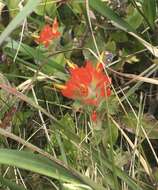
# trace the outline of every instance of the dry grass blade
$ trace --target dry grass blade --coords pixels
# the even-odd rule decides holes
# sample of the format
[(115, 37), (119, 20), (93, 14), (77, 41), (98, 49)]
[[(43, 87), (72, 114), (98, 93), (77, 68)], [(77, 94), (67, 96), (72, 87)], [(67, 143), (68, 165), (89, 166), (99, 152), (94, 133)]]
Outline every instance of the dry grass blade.
[[(148, 166), (145, 160), (142, 155), (141, 155), (137, 149), (135, 151), (135, 152), (138, 158), (139, 158), (142, 165), (145, 171), (148, 175), (150, 175), (152, 170), (151, 169), (149, 165)], [(109, 116), (111, 120), (115, 125), (121, 132), (129, 144), (132, 149), (135, 149), (136, 148), (130, 139), (129, 138), (121, 128), (117, 122), (110, 116)]]
[(140, 75), (130, 74), (129, 74), (118, 72), (110, 68), (107, 69), (117, 74), (118, 75), (131, 79), (133, 80), (129, 82), (137, 81), (141, 81), (147, 83), (158, 85), (158, 80), (151, 78), (141, 76), (141, 73)]

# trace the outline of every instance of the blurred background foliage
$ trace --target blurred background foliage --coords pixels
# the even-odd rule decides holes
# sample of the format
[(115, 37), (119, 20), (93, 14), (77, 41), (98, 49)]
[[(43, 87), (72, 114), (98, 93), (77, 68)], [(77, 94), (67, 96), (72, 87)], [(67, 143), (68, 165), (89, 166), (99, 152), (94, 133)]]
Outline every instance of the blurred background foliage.
[[(87, 189), (102, 190), (111, 189), (115, 190), (120, 189), (156, 190), (158, 181), (158, 147), (158, 121), (158, 102), (157, 75), (158, 51), (157, 47), (158, 41), (158, 4), (156, 0), (56, 0), (0, 0), (0, 7), (0, 87), (0, 130), (0, 143), (0, 164), (0, 189), (43, 189), (80, 190)], [(84, 66), (84, 60), (92, 60), (94, 64), (98, 63), (100, 52), (104, 53), (103, 61), (107, 72), (112, 79), (112, 86), (113, 94), (108, 100), (107, 105), (103, 105), (100, 109), (107, 115), (104, 120), (103, 127), (93, 126), (89, 116), (89, 106), (86, 107), (87, 113), (83, 112), (81, 106), (75, 102), (64, 97), (53, 87), (53, 83), (64, 83), (69, 75), (66, 64), (66, 60), (72, 61), (80, 67)], [(46, 24), (51, 25), (56, 17), (58, 21), (61, 36), (53, 41), (48, 48), (36, 43), (35, 38)]]

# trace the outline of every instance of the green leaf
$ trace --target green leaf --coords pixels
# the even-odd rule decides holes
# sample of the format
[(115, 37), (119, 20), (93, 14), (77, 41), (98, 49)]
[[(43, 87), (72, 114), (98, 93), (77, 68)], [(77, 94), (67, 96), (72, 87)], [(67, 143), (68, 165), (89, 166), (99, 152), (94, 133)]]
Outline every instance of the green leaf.
[(56, 3), (51, 0), (42, 0), (40, 5), (37, 7), (36, 6), (35, 13), (41, 16), (45, 15), (46, 13), (50, 16), (54, 15), (52, 14), (55, 13), (56, 9)]
[(112, 52), (116, 52), (116, 42), (114, 41), (108, 41), (106, 45), (106, 50)]
[(158, 167), (154, 167), (153, 174), (156, 181), (157, 183), (158, 181)]
[(9, 11), (9, 15), (11, 15), (11, 17), (15, 17), (16, 15), (19, 11), (19, 6), (20, 0), (13, 0), (15, 1), (11, 0), (7, 0), (7, 3), (6, 3), (8, 7)]
[(1, 176), (0, 177), (0, 183), (6, 187), (9, 187), (10, 189), (11, 190), (24, 190), (26, 189), (20, 186), (15, 183), (11, 182), (10, 180), (6, 179)]
[(58, 160), (52, 159), (50, 160), (40, 155), (25, 151), (21, 151), (5, 149), (0, 149), (0, 163), (2, 164), (6, 164), (12, 166), (14, 166), (31, 171), (44, 175), (54, 178), (60, 181), (61, 182), (65, 182), (73, 184), (76, 186), (80, 187), (84, 186), (86, 188), (84, 189), (93, 190), (91, 189), (100, 190), (104, 190), (106, 189), (101, 186), (102, 185), (96, 184), (91, 180), (85, 176), (83, 176), (73, 170), (72, 170), (64, 165)]
[[(138, 126), (139, 128), (139, 132), (138, 136), (145, 137), (144, 133), (142, 129), (143, 128), (147, 135), (149, 139), (158, 139), (158, 126), (157, 121), (152, 115), (146, 114), (141, 118), (140, 117), (140, 121), (137, 121), (137, 120), (133, 113), (128, 113), (128, 116), (124, 116), (122, 120), (125, 125), (124, 126), (126, 130), (134, 134), (136, 134), (137, 128)], [(140, 124), (137, 123), (139, 122)]]
[(119, 43), (123, 43), (128, 41), (128, 38), (127, 33), (123, 32), (125, 31), (118, 31), (120, 30), (116, 31), (113, 33), (111, 33), (110, 37), (113, 41), (111, 42), (115, 42), (115, 51), (113, 52), (116, 52), (116, 43), (118, 42)]
[[(5, 116), (5, 115), (12, 107), (12, 106), (16, 107), (18, 102), (16, 101), (15, 97), (10, 94), (2, 89), (0, 89), (0, 105), (1, 109), (0, 114), (0, 120), (2, 120)], [(5, 84), (9, 86), (11, 86), (9, 82), (5, 76), (1, 73), (0, 74), (0, 83)]]
[(80, 179), (77, 179), (73, 173), (72, 173), (65, 167), (60, 164), (59, 164), (56, 162), (51, 160), (51, 161), (44, 157), (43, 156), (28, 152), (24, 151), (11, 150), (5, 149), (0, 149), (0, 163), (18, 167), (24, 169), (39, 173), (47, 176), (52, 177), (59, 180), (72, 183), (80, 183)]
[(142, 16), (137, 9), (133, 7), (129, 7), (130, 10), (129, 11), (127, 15), (126, 20), (134, 29), (136, 29), (141, 25), (143, 21), (143, 17)]
[(19, 24), (21, 24), (24, 19), (30, 14), (31, 14), (36, 7), (40, 2), (42, 0), (29, 0), (28, 2), (22, 10), (22, 11), (19, 12), (16, 16), (9, 24), (5, 29), (0, 36), (0, 45), (2, 44), (11, 33)]
[[(19, 54), (23, 56), (27, 56), (28, 58), (32, 58), (37, 62), (41, 64), (39, 64), (41, 67), (41, 71), (47, 74), (55, 74), (53, 73), (57, 70), (62, 71), (64, 70), (64, 66), (60, 65), (63, 64), (63, 61), (59, 59), (60, 60), (56, 59), (55, 61), (54, 56), (52, 59), (47, 56), (43, 51), (38, 48), (33, 48), (27, 45), (28, 44), (21, 43), (20, 49), (19, 50)], [(5, 46), (5, 49), (6, 53), (8, 49), (10, 49), (12, 53), (14, 49), (15, 50), (17, 51), (19, 43), (13, 40), (11, 42), (7, 42), (9, 43)], [(31, 62), (29, 66), (31, 66), (32, 68)], [(34, 69), (34, 64), (33, 67)]]
[(151, 25), (152, 29), (154, 29), (155, 24), (154, 22), (156, 18), (156, 1), (154, 0), (144, 0), (143, 3), (142, 7), (143, 9), (144, 14), (150, 25)]
[[(14, 89), (16, 88), (8, 88), (7, 86), (0, 84), (0, 87), (24, 101), (26, 102), (35, 108), (40, 110), (57, 124), (59, 124), (54, 126), (58, 128), (56, 129), (60, 129), (64, 128), (54, 116), (49, 113), (40, 106), (35, 103), (30, 99), (26, 96), (19, 92)], [(92, 156), (96, 163), (98, 163), (99, 166), (100, 164), (100, 159), (104, 167), (101, 169), (107, 169), (111, 170), (111, 173), (113, 170), (110, 161), (104, 157), (102, 153), (99, 153), (99, 157), (97, 151), (91, 147), (91, 149), (87, 143), (82, 142), (82, 144), (81, 149), (87, 151), (88, 153), (90, 149), (91, 150), (93, 155)], [(131, 189), (136, 190), (134, 189), (141, 190), (142, 190), (142, 188), (136, 184), (137, 183), (133, 180), (124, 172), (119, 168), (116, 168), (116, 175), (121, 179), (128, 184)], [(79, 136), (73, 133), (72, 132), (68, 127), (65, 131), (64, 129), (64, 134), (68, 139), (76, 145), (78, 149), (78, 144), (80, 144), (81, 142)], [(12, 152), (8, 154), (5, 153), (5, 150), (0, 150), (0, 163), (6, 164), (10, 164), (15, 161), (12, 156)], [(102, 190), (106, 188), (103, 188), (98, 184), (95, 183), (88, 178), (84, 176), (83, 178), (82, 176), (82, 180), (87, 182), (87, 183), (92, 185), (92, 187), (96, 190)], [(0, 129), (0, 133), (2, 134), (4, 134), (4, 130), (2, 129)], [(5, 137), (7, 132), (5, 130)], [(27, 158), (27, 156), (23, 156), (25, 157), (26, 160)], [(18, 159), (21, 159), (21, 157), (18, 157)], [(9, 161), (8, 163), (7, 159), (8, 157)], [(26, 165), (24, 166), (28, 168), (28, 166)], [(112, 182), (109, 182), (109, 186), (111, 183)], [(3, 158), (2, 156), (3, 154)]]
[(115, 12), (109, 7), (105, 4), (107, 3), (102, 2), (99, 0), (89, 0), (89, 3), (92, 8), (101, 14), (105, 17), (106, 17), (111, 20), (121, 29), (125, 30), (127, 32), (131, 32), (136, 33), (136, 31), (125, 21)]
[(109, 127), (111, 128), (111, 131), (112, 135), (111, 133), (112, 137), (112, 145), (114, 145), (115, 144), (118, 137), (118, 128), (112, 123), (108, 124), (111, 126), (104, 128), (106, 129), (102, 132), (102, 142), (105, 148), (106, 147), (107, 149), (107, 146), (110, 142), (110, 134), (109, 136), (110, 132)]
[(89, 0), (89, 3), (92, 8), (98, 12), (103, 16), (106, 17), (112, 21), (115, 26), (127, 32), (138, 40), (155, 56), (158, 57), (158, 51), (157, 47), (153, 46), (148, 42), (143, 39), (143, 38), (139, 36), (133, 27), (131, 26), (116, 13), (109, 7), (107, 6), (105, 2), (101, 2), (100, 0)]

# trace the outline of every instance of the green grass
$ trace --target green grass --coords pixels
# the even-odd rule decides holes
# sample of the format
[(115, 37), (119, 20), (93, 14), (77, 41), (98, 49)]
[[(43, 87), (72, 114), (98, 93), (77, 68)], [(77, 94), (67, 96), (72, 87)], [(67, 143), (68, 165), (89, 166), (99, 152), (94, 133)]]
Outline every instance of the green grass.
[[(1, 49), (0, 80), (0, 158), (0, 189), (37, 189), (85, 190), (154, 190), (157, 183), (157, 165), (158, 161), (157, 154), (158, 137), (157, 110), (157, 59), (158, 55), (156, 34), (157, 28), (157, 4), (155, 0), (145, 1), (132, 0), (127, 2), (115, 1), (103, 1), (97, 0), (77, 1), (29, 0), (25, 2), (18, 1), (14, 4), (10, 1), (2, 1), (2, 6), (6, 5), (7, 9), (2, 9), (1, 14), (2, 18), (0, 39)], [(98, 106), (87, 105), (80, 100), (84, 100), (83, 96), (71, 99), (65, 98), (59, 89), (55, 88), (54, 84), (64, 85), (73, 73), (68, 70), (68, 61), (84, 67), (84, 60), (91, 60), (95, 69), (98, 62), (102, 63), (104, 67), (104, 75), (108, 75), (111, 79), (111, 96), (102, 98)], [(46, 24), (51, 26), (56, 16), (59, 24), (60, 37), (53, 39), (47, 48), (36, 42), (35, 38)], [(97, 121), (92, 121), (91, 115), (93, 111), (97, 111)], [(94, 94), (98, 77), (94, 84), (87, 89), (92, 88)], [(114, 55), (114, 61), (110, 59), (108, 51)], [(9, 19), (9, 24), (5, 26), (5, 19)], [(87, 72), (85, 78), (90, 76), (90, 72)], [(78, 84), (79, 79), (74, 82)]]

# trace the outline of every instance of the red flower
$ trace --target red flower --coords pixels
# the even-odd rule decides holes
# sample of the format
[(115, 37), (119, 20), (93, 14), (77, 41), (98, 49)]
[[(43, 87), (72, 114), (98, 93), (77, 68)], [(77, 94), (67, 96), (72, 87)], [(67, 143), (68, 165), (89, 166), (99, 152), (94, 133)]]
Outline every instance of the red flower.
[(91, 114), (91, 118), (93, 122), (96, 122), (97, 120), (97, 112), (94, 110)]
[(82, 68), (77, 67), (77, 66), (70, 69), (70, 74), (71, 74), (70, 78), (62, 88), (62, 90), (61, 91), (64, 96), (72, 99), (79, 100), (88, 105), (92, 105), (97, 106), (103, 98), (107, 98), (111, 93), (110, 86), (111, 80), (108, 76), (104, 74), (102, 64), (97, 65), (96, 69), (89, 60), (88, 62), (87, 60), (85, 67), (80, 67)]
[(38, 39), (36, 39), (37, 44), (38, 43), (42, 43), (41, 44), (45, 45), (45, 47), (48, 47), (51, 41), (56, 38), (60, 36), (60, 32), (58, 30), (58, 23), (56, 18), (55, 18), (53, 23), (51, 27), (50, 25), (45, 25), (43, 29), (41, 31), (38, 37)]

